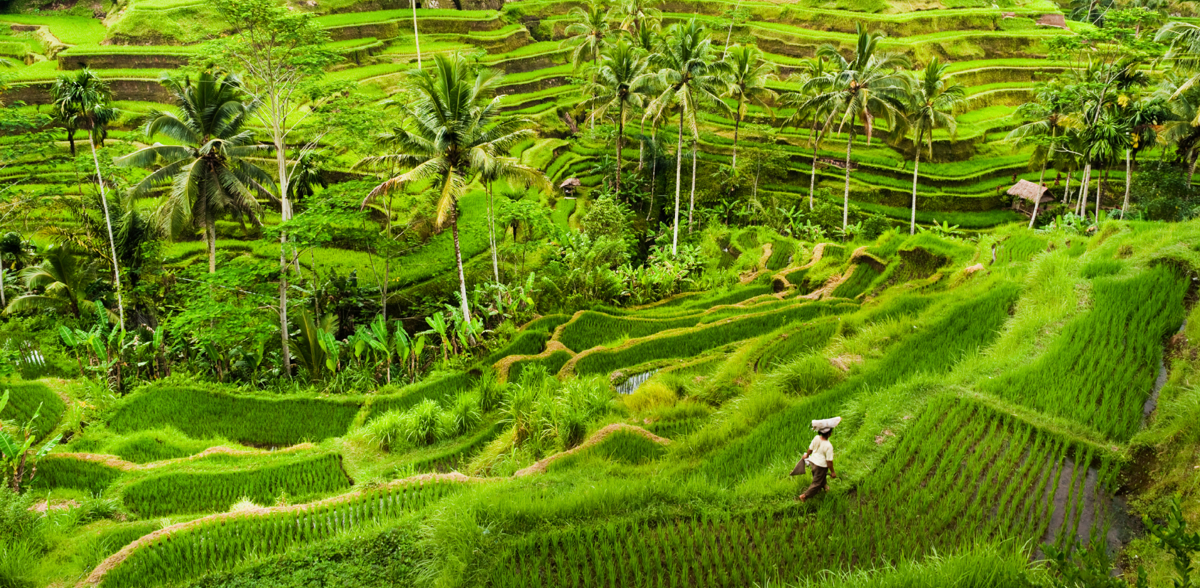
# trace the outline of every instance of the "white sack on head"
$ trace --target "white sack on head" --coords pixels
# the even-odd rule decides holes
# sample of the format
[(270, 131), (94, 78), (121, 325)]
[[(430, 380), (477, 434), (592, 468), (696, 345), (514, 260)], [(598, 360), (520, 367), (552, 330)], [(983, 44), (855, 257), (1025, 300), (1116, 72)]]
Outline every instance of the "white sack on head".
[(842, 421), (842, 417), (833, 417), (833, 418), (813, 420), (811, 425), (813, 430), (829, 429), (833, 429)]

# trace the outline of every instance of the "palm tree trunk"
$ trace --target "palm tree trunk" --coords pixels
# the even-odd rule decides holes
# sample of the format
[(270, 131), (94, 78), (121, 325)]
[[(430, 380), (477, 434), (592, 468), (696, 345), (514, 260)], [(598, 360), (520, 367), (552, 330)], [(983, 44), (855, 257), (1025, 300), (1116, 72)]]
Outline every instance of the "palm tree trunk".
[(484, 183), (488, 201), (488, 213), (489, 237), (496, 290), (497, 313), (501, 310), (501, 295), (499, 286), (500, 282), (498, 267), (498, 262), (497, 241), (495, 231), (494, 193), (490, 181)]
[(809, 208), (811, 212), (813, 208), (813, 203), (815, 188), (815, 184), (816, 168), (818, 156), (818, 149), (817, 144), (819, 144), (819, 136), (814, 146), (814, 150), (810, 180)]
[(739, 134), (740, 123), (742, 118), (742, 106), (743, 100), (739, 97), (738, 108), (735, 114), (735, 121), (734, 138), (731, 167), (736, 168), (737, 160), (737, 153)]
[(459, 237), (457, 204), (455, 202), (451, 215), (452, 233), (457, 267), (460, 283), (461, 309), (463, 313), (464, 320), (464, 324), (469, 327), (471, 322), (465, 278), (465, 273), (463, 263)]
[(623, 160), (622, 157), (622, 151), (624, 135), (625, 113), (625, 103), (622, 101), (619, 108), (619, 124), (618, 135), (616, 141), (617, 165), (615, 187), (616, 199), (620, 200), (620, 186)]
[(656, 138), (656, 127), (652, 127), (652, 141), (655, 141), (656, 149), (653, 155), (654, 159), (652, 163), (652, 172), (650, 180), (649, 190), (651, 195), (650, 202), (648, 207), (646, 220), (650, 221), (654, 208), (654, 203), (656, 198), (657, 166), (658, 156)]
[(216, 238), (215, 231), (215, 222), (210, 211), (205, 211), (205, 231), (208, 251), (209, 263), (209, 273), (214, 274), (216, 270), (215, 249), (215, 242)]
[(1187, 187), (1191, 188), (1192, 184), (1192, 179), (1196, 169), (1197, 159), (1194, 153), (1194, 148), (1189, 148), (1188, 152), (1189, 168), (1187, 178)]
[(418, 69), (422, 68), (420, 47), (419, 44), (419, 35), (417, 23), (417, 15), (415, 5), (415, 0), (411, 0), (413, 22), (414, 36), (416, 48), (418, 64)]
[(88, 135), (97, 176), (98, 188), (100, 192), (105, 221), (109, 240), (113, 263), (114, 286), (116, 290), (120, 321), (123, 329), (125, 324), (125, 320), (119, 266), (119, 260), (115, 246), (110, 213), (107, 203), (106, 193), (94, 141), (90, 130)]
[(914, 168), (911, 207), (910, 235), (915, 234), (915, 222), (917, 206), (917, 196), (920, 150), (919, 137), (918, 140), (914, 162)]
[(697, 159), (697, 148), (696, 139), (692, 140), (692, 165), (691, 184), (689, 202), (688, 231), (691, 235), (693, 228), (693, 221), (694, 199), (696, 183)]
[(1043, 163), (1039, 177), (1038, 185), (1039, 189), (1034, 201), (1034, 206), (1030, 222), (1027, 229), (1033, 229), (1039, 209), (1040, 199), (1042, 195), (1041, 188), (1044, 178), (1048, 160), (1048, 157)]
[(640, 172), (644, 167), (644, 149), (645, 145), (644, 136), (644, 118), (639, 127), (639, 162), (637, 170)]
[(726, 57), (728, 50), (729, 45), (731, 38), (732, 28), (734, 24), (735, 20), (736, 11), (740, 8), (740, 4), (741, 0), (739, 0), (735, 6), (733, 13), (731, 13), (730, 22), (727, 33), (727, 37), (722, 55), (722, 60)]
[(1070, 198), (1070, 185), (1073, 172), (1073, 168), (1069, 167), (1065, 185), (1064, 190), (1064, 196), (1063, 203), (1065, 204), (1069, 202)]
[(71, 156), (74, 158), (76, 154), (76, 148), (74, 138), (75, 130), (68, 128), (67, 131), (67, 136), (69, 144)]
[(1098, 223), (1099, 221), (1099, 216), (1102, 193), (1103, 181), (1107, 179), (1107, 174), (1108, 170), (1106, 168), (1105, 173), (1105, 178), (1098, 181), (1097, 189), (1096, 193), (1095, 210), (1095, 218)]
[(677, 246), (679, 227), (679, 215), (681, 191), (682, 144), (684, 116), (681, 110), (680, 116), (677, 145), (677, 163), (676, 186), (675, 204), (673, 228), (672, 255), (677, 255)]
[(1131, 164), (1131, 149), (1126, 149), (1126, 182), (1124, 198), (1122, 209), (1122, 221), (1125, 218), (1130, 198), (1132, 173)]
[[(845, 238), (845, 232), (848, 226), (848, 208), (849, 202), (850, 180), (852, 141), (852, 135), (848, 135), (845, 164), (844, 204), (843, 213), (843, 241)], [(854, 120), (852, 118), (851, 125), (853, 129)]]
[(1086, 212), (1086, 206), (1090, 181), (1091, 163), (1089, 162), (1085, 164), (1082, 180), (1083, 184), (1081, 190), (1081, 194), (1078, 207), (1077, 208), (1078, 213), (1082, 218)]
[[(289, 324), (287, 303), (288, 283), (288, 239), (286, 231), (280, 231), (280, 272), (278, 313), (280, 322), (281, 364), (285, 377), (290, 378), (291, 374), (291, 359), (289, 341)], [(278, 127), (274, 127), (275, 147), (278, 169), (278, 175), (281, 204), (281, 222), (286, 223), (292, 219), (292, 209), (289, 197), (290, 185), (287, 169), (286, 136)], [(297, 263), (297, 271), (299, 271), (299, 263)]]

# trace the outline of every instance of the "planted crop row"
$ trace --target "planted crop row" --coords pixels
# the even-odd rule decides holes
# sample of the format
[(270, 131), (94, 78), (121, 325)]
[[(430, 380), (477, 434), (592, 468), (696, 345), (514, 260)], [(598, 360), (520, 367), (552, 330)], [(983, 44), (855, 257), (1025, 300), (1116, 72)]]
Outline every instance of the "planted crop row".
[(837, 286), (831, 293), (832, 297), (854, 298), (865, 292), (871, 285), (882, 273), (873, 265), (868, 263), (859, 263), (854, 266), (854, 270), (850, 277)]
[(706, 465), (711, 477), (726, 480), (737, 480), (758, 471), (781, 458), (801, 455), (809, 440), (795, 434), (797, 424), (837, 414), (847, 401), (863, 390), (886, 388), (918, 373), (937, 374), (946, 373), (963, 357), (988, 344), (995, 339), (1018, 295), (1018, 289), (1014, 284), (990, 288), (984, 293), (948, 309), (945, 314), (932, 320), (926, 326), (892, 345), (888, 354), (863, 368), (860, 372), (829, 389), (799, 403), (762, 423), (743, 439), (730, 445)]
[(348, 496), (336, 498), (312, 504), (214, 516), (178, 525), (148, 536), (129, 546), (98, 567), (99, 571), (85, 581), (83, 585), (119, 588), (136, 588), (160, 586), (234, 567), (247, 560), (281, 553), (294, 546), (321, 541), (360, 527), (379, 523), (422, 508), (453, 491), (459, 483), (434, 481), (421, 485), (410, 483), (378, 487)]
[(452, 375), (436, 379), (421, 382), (405, 387), (399, 393), (375, 397), (371, 402), (369, 418), (391, 411), (404, 411), (428, 399), (439, 402), (453, 397), (472, 386), (474, 379), (468, 372), (457, 372)]
[(235, 471), (179, 471), (160, 474), (133, 482), (123, 490), (124, 504), (141, 517), (151, 517), (185, 513), (221, 512), (245, 498), (259, 505), (273, 503), (282, 495), (302, 499), (349, 488), (351, 483), (342, 466), (340, 455), (330, 453), (249, 470)]
[(625, 464), (636, 465), (644, 464), (656, 460), (665, 454), (667, 448), (643, 435), (621, 429), (609, 434), (600, 442), (584, 451), (554, 461), (547, 467), (550, 471), (565, 469), (577, 463), (587, 455), (596, 455), (609, 460)]
[(553, 314), (536, 319), (528, 324), (505, 346), (494, 352), (485, 359), (484, 363), (490, 365), (510, 355), (536, 355), (542, 351), (552, 332), (560, 325), (570, 320), (570, 315), (562, 314)]
[(359, 401), (342, 399), (284, 398), (229, 394), (200, 388), (155, 385), (132, 396), (119, 407), (109, 424), (112, 429), (122, 433), (171, 426), (190, 436), (200, 438), (222, 437), (252, 445), (266, 447), (284, 447), (307, 441), (317, 441), (343, 435), (349, 428), (361, 406)]
[(82, 490), (94, 495), (99, 495), (124, 473), (120, 469), (98, 462), (51, 454), (38, 462), (36, 475), (31, 485), (37, 489), (46, 489), (65, 488)]
[[(1066, 543), (1075, 537), (1083, 502), (1096, 499), (1114, 483), (1112, 460), (1035, 431), (1032, 427), (972, 402), (945, 397), (935, 400), (884, 464), (860, 483), (856, 496), (828, 495), (815, 504), (732, 517), (636, 521), (528, 535), (518, 540), (493, 571), (494, 586), (609, 586), (636, 587), (746, 586), (811, 575), (826, 569), (847, 569), (882, 560), (896, 561), (1002, 539), (1034, 543), (1046, 535), (1050, 519), (1060, 522), (1058, 535)], [(1055, 489), (1063, 469), (1079, 463), (1078, 472), (1099, 461), (1102, 469), (1092, 497), (1087, 495), (1084, 474), (1070, 477), (1071, 498), (1064, 509), (1054, 510)], [(1106, 531), (1102, 522), (1083, 529), (1083, 540)], [(1099, 521), (1106, 513), (1095, 510)]]
[(822, 301), (799, 305), (781, 310), (730, 319), (726, 322), (702, 327), (672, 335), (646, 339), (622, 348), (595, 351), (579, 358), (574, 367), (577, 374), (607, 373), (619, 368), (662, 359), (696, 356), (704, 351), (759, 335), (789, 323), (807, 321), (823, 315), (840, 314), (858, 307), (843, 301)]
[(838, 331), (841, 321), (832, 318), (799, 325), (796, 329), (786, 331), (769, 344), (762, 352), (757, 362), (758, 371), (764, 371), (774, 366), (785, 363), (792, 358), (807, 352), (824, 347), (828, 342)]
[(44, 384), (37, 382), (12, 382), (0, 385), (0, 394), (6, 389), (9, 393), (8, 401), (0, 413), (0, 420), (12, 421), (21, 426), (25, 425), (37, 413), (37, 418), (33, 425), (33, 429), (38, 437), (48, 434), (54, 430), (66, 408), (60, 397)]
[(636, 316), (614, 316), (594, 311), (584, 311), (563, 328), (559, 336), (559, 341), (573, 351), (580, 352), (599, 346), (629, 338), (638, 338), (652, 335), (666, 330), (696, 326), (702, 317), (697, 313), (669, 319), (643, 318)]
[(508, 424), (500, 419), (487, 424), (474, 434), (446, 447), (440, 448), (436, 451), (413, 460), (413, 469), (417, 472), (439, 472), (444, 473), (453, 471), (467, 462), (476, 451), (495, 438), (507, 428)]
[(520, 380), (521, 372), (528, 367), (534, 365), (539, 365), (544, 366), (548, 374), (555, 374), (574, 356), (569, 352), (560, 350), (551, 353), (543, 357), (533, 358), (520, 360), (512, 363), (509, 368), (506, 380), (510, 382), (515, 382)]
[(1066, 325), (1041, 358), (1029, 365), (984, 383), (984, 388), (1000, 396), (1044, 412), (1077, 420), (1108, 436), (1123, 440), (1130, 438), (1140, 426), (1142, 405), (1152, 390), (1162, 353), (1163, 339), (1181, 324), (1184, 316), (1183, 300), (1189, 281), (1176, 275), (1167, 267), (1160, 266), (1128, 279), (1100, 278), (1094, 279), (1092, 309)]

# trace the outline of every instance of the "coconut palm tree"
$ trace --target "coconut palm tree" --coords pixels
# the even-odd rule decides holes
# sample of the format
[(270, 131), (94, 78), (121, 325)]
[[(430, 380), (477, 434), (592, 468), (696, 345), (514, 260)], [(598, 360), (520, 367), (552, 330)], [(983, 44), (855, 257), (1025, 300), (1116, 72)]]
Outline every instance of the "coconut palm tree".
[[(1046, 168), (1051, 161), (1055, 160), (1060, 141), (1065, 137), (1064, 128), (1070, 125), (1073, 102), (1069, 93), (1057, 81), (1038, 86), (1033, 102), (1025, 103), (1017, 109), (1017, 118), (1029, 121), (1017, 127), (1007, 135), (1005, 140), (1013, 142), (1019, 147), (1033, 145), (1034, 150), (1031, 156), (1031, 165), (1040, 165), (1038, 185), (1043, 186)], [(1035, 199), (1033, 211), (1028, 228), (1032, 229), (1037, 217), (1040, 201), (1040, 197)]]
[[(711, 42), (706, 29), (692, 18), (687, 22), (673, 25), (669, 30), (661, 50), (651, 55), (651, 64), (658, 67), (658, 80), (664, 90), (648, 105), (646, 118), (658, 118), (667, 113), (672, 105), (677, 105), (679, 112), (679, 124), (676, 155), (676, 191), (673, 227), (672, 254), (677, 254), (681, 188), (682, 182), (683, 133), (685, 125), (690, 129), (693, 140), (698, 139), (698, 131), (696, 123), (697, 113), (701, 107), (715, 105), (726, 107), (719, 97), (721, 75), (728, 67), (713, 61)], [(689, 204), (689, 224), (694, 201), (694, 197)], [(693, 187), (695, 177), (693, 168)]]
[(95, 278), (95, 268), (93, 264), (83, 261), (68, 247), (61, 245), (52, 245), (43, 250), (43, 263), (27, 268), (21, 272), (21, 277), (29, 293), (14, 299), (7, 306), (4, 312), (39, 311), (68, 312), (78, 319), (88, 301), (84, 297), (86, 288)]
[(822, 85), (829, 79), (826, 75), (826, 61), (820, 56), (802, 62), (798, 72), (802, 90), (786, 93), (782, 99), (783, 106), (794, 109), (793, 114), (783, 122), (783, 127), (791, 125), (797, 127), (807, 126), (810, 130), (809, 140), (813, 147), (810, 181), (809, 210), (813, 210), (814, 202), (815, 182), (820, 143), (830, 128), (834, 112), (829, 103), (810, 103), (810, 98), (821, 94), (827, 89)]
[(831, 71), (808, 81), (805, 86), (820, 91), (807, 102), (806, 107), (817, 109), (828, 108), (834, 116), (829, 120), (847, 132), (843, 221), (843, 232), (848, 226), (850, 178), (853, 140), (857, 132), (856, 125), (861, 119), (869, 145), (873, 134), (876, 119), (881, 117), (892, 126), (902, 116), (903, 98), (907, 90), (904, 77), (897, 69), (908, 65), (908, 59), (901, 55), (878, 52), (878, 45), (881, 35), (869, 33), (858, 24), (856, 47), (851, 59), (844, 58), (833, 45), (823, 45), (818, 51), (818, 56), (826, 59), (832, 63)]
[(1181, 87), (1187, 82), (1176, 75), (1168, 74), (1160, 84), (1157, 95), (1168, 99), (1167, 103), (1171, 114), (1163, 123), (1162, 129), (1158, 134), (1158, 141), (1163, 144), (1176, 146), (1177, 152), (1187, 168), (1187, 186), (1191, 186), (1197, 160), (1197, 147), (1200, 143), (1200, 89), (1194, 86), (1186, 89)]
[(577, 71), (585, 62), (592, 61), (591, 84), (595, 84), (595, 77), (601, 53), (606, 43), (606, 39), (610, 29), (609, 25), (611, 10), (600, 0), (591, 0), (586, 7), (576, 6), (567, 14), (570, 23), (565, 30), (567, 38), (562, 41), (561, 46), (573, 48), (570, 60)]
[[(104, 179), (103, 179), (96, 148), (96, 142), (103, 142), (103, 133), (108, 124), (117, 119), (117, 110), (111, 106), (111, 90), (91, 69), (84, 68), (73, 76), (65, 75), (58, 78), (52, 86), (51, 91), (57, 116), (61, 119), (70, 121), (70, 128), (87, 131), (96, 174), (97, 185), (100, 196), (111, 254), (114, 284), (117, 297), (119, 321), (124, 325), (125, 319), (120, 270)], [(74, 155), (74, 143), (72, 137), (71, 146)]]
[(956, 121), (952, 111), (965, 101), (965, 90), (961, 85), (949, 82), (947, 75), (948, 64), (941, 63), (938, 57), (933, 57), (922, 72), (912, 80), (912, 89), (905, 97), (905, 115), (902, 121), (907, 124), (896, 127), (912, 129), (914, 137), (914, 168), (911, 207), (910, 234), (915, 234), (915, 224), (920, 155), (924, 143), (932, 159), (932, 134), (934, 129), (943, 128), (948, 130), (953, 139), (956, 129)]
[(736, 168), (740, 124), (745, 118), (749, 104), (754, 103), (768, 110), (774, 117), (770, 104), (777, 97), (775, 92), (767, 88), (767, 82), (777, 79), (775, 66), (762, 60), (762, 51), (751, 45), (735, 45), (727, 51), (725, 59), (728, 69), (725, 76), (726, 88), (723, 96), (734, 99), (736, 103), (734, 110), (734, 140), (731, 165)]
[[(23, 265), (32, 255), (32, 249), (28, 241), (23, 240), (21, 235), (15, 232), (9, 232), (0, 237), (0, 307), (6, 307), (8, 303), (5, 292), (5, 277), (9, 270), (17, 270), (19, 265)], [(5, 262), (11, 261), (10, 268), (5, 268)]]
[(503, 155), (516, 143), (532, 135), (534, 131), (518, 128), (527, 121), (511, 118), (500, 120), (499, 98), (492, 94), (503, 74), (487, 70), (472, 74), (462, 56), (436, 55), (433, 68), (411, 73), (409, 79), (414, 98), (406, 107), (405, 126), (394, 133), (399, 153), (363, 159), (358, 165), (397, 165), (409, 170), (380, 183), (364, 199), (363, 204), (415, 181), (434, 179), (439, 194), (436, 223), (440, 226), (450, 223), (460, 286), (461, 307), (465, 323), (469, 327), (471, 322), (458, 228), (458, 202), (473, 177), (485, 172), (491, 177), (518, 180), (542, 186), (546, 185), (544, 174)]
[(594, 85), (585, 90), (585, 95), (595, 96), (596, 105), (591, 118), (603, 117), (614, 107), (617, 111), (618, 130), (616, 141), (617, 170), (616, 174), (615, 191), (619, 198), (621, 175), (623, 164), (623, 149), (627, 112), (630, 107), (641, 107), (645, 102), (646, 95), (651, 88), (654, 78), (652, 74), (647, 73), (648, 61), (639, 49), (622, 39), (617, 44), (606, 49), (603, 56), (604, 60), (597, 74), (598, 78)]
[(268, 151), (268, 147), (255, 142), (253, 132), (244, 128), (254, 106), (244, 101), (235, 77), (204, 71), (194, 79), (177, 80), (164, 77), (162, 81), (179, 111), (175, 112), (156, 111), (151, 113), (143, 130), (149, 138), (162, 134), (178, 145), (155, 144), (115, 160), (121, 166), (158, 167), (130, 191), (134, 197), (142, 196), (157, 188), (170, 185), (166, 200), (159, 209), (159, 221), (164, 232), (174, 236), (197, 225), (201, 228), (207, 245), (210, 274), (216, 271), (216, 242), (215, 219), (224, 212), (248, 215), (255, 224), (260, 224), (254, 213), (259, 207), (256, 195), (269, 197), (273, 179), (246, 158)]
[(655, 8), (657, 2), (653, 0), (622, 0), (616, 9), (621, 19), (620, 28), (629, 33), (634, 34), (643, 27), (649, 25), (656, 26), (661, 18), (661, 11)]

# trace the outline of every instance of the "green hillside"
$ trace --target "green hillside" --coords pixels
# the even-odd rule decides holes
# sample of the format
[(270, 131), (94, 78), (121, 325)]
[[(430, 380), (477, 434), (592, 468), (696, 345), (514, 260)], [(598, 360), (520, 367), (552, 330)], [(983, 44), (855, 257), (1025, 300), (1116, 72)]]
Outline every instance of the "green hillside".
[[(1191, 587), (1200, 550), (1200, 308), (1200, 190), (1192, 187), (1198, 132), (1200, 30), (1191, 3), (940, 0), (387, 1), (371, 0), (129, 0), (75, 4), (14, 0), (0, 16), (0, 473), (0, 587), (476, 587)], [(814, 421), (836, 417), (833, 467), (789, 476), (816, 436)]]

